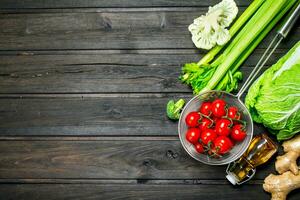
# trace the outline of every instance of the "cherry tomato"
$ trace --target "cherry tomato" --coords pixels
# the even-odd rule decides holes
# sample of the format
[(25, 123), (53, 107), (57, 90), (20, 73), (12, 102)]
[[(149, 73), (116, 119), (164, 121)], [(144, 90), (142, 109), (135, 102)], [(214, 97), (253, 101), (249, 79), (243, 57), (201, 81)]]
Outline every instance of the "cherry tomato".
[(213, 153), (214, 151), (217, 154), (222, 155), (230, 151), (233, 146), (233, 145), (232, 141), (227, 137), (225, 136), (220, 136), (216, 138), (213, 143), (214, 143)]
[(225, 111), (226, 102), (224, 100), (220, 99), (217, 99), (212, 102), (211, 110), (212, 108), (212, 113), (215, 117), (219, 117), (219, 118), (226, 115), (226, 109)]
[(201, 115), (197, 112), (191, 112), (186, 116), (185, 121), (187, 126), (190, 127), (195, 127), (199, 125), (199, 120), (201, 119)]
[(209, 102), (203, 102), (200, 107), (200, 112), (205, 115), (208, 116), (210, 116), (212, 111), (211, 110), (211, 103)]
[(238, 142), (243, 141), (246, 136), (246, 134), (244, 126), (240, 124), (236, 124), (238, 125), (234, 125), (232, 129), (231, 135), (230, 135), (233, 140), (238, 141)]
[(203, 153), (204, 152), (204, 148), (202, 144), (200, 143), (196, 143), (195, 146), (195, 150), (199, 153)]
[(213, 121), (205, 117), (200, 121), (199, 127), (201, 131), (203, 131), (208, 128), (209, 128), (213, 125)]
[(187, 141), (188, 141), (193, 144), (196, 144), (199, 140), (200, 136), (200, 132), (201, 133), (199, 128), (191, 128), (189, 129), (188, 129), (186, 133), (186, 137)]
[(230, 134), (232, 123), (230, 120), (223, 118), (220, 119), (216, 122), (215, 131), (218, 135), (227, 136)]
[(216, 132), (212, 129), (208, 129), (210, 128), (206, 129), (201, 133), (201, 134), (200, 138), (203, 144), (208, 145), (211, 141), (212, 143), (214, 139), (215, 140), (217, 136)]
[(241, 115), (240, 114), (237, 107), (233, 106), (232, 106), (228, 108), (228, 111), (227, 116), (232, 119), (239, 120), (240, 120)]

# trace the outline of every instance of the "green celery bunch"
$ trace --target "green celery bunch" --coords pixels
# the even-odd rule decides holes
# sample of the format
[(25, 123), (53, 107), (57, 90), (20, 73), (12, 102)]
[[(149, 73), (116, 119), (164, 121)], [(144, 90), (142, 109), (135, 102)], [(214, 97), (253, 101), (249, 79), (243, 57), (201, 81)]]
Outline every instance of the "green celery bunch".
[[(237, 90), (238, 86), (238, 81), (243, 79), (242, 78), (242, 73), (239, 71), (237, 71), (238, 69), (241, 65), (248, 57), (256, 47), (265, 37), (280, 20), (288, 11), (295, 3), (297, 1), (288, 1), (285, 5), (281, 12), (275, 16), (275, 17), (267, 26), (257, 37), (242, 54), (236, 62), (231, 66), (229, 70), (224, 77), (218, 84), (215, 88), (217, 90), (221, 90), (225, 91), (230, 92), (234, 90)], [(227, 80), (229, 75), (230, 77), (230, 74), (234, 74), (232, 79)]]
[[(233, 34), (235, 34), (239, 28), (243, 27), (237, 34), (219, 57), (211, 63), (209, 63), (222, 48), (223, 47), (216, 47), (213, 49), (197, 63), (188, 63), (183, 66), (180, 78), (181, 81), (189, 85), (193, 88), (194, 94), (198, 94), (205, 91), (215, 89), (220, 90), (224, 90), (228, 92), (237, 89), (237, 82), (243, 78), (241, 72), (237, 71), (240, 66), (255, 48), (268, 33), (282, 17), (294, 4), (297, 0), (255, 0), (230, 29)], [(247, 21), (248, 17), (251, 19)]]

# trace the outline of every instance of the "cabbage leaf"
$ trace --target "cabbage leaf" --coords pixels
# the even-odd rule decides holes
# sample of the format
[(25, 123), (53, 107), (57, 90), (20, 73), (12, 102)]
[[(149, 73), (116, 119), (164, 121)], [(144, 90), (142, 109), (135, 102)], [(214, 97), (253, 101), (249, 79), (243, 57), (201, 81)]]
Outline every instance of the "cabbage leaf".
[(269, 129), (271, 133), (275, 134), (278, 140), (285, 140), (290, 138), (300, 131), (300, 40), (292, 49), (275, 64), (264, 72), (253, 84), (250, 88), (246, 97), (245, 102), (246, 106), (249, 110), (254, 121), (260, 123), (261, 123)]

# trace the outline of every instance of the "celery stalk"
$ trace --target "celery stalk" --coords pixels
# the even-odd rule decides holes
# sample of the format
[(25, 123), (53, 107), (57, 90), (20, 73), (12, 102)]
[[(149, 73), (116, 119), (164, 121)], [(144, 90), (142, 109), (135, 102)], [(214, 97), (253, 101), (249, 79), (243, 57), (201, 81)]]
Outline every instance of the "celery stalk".
[[(230, 73), (235, 73), (240, 66), (248, 57), (252, 52), (265, 37), (272, 29), (278, 22), (288, 11), (295, 3), (297, 1), (293, 0), (286, 3), (283, 8), (267, 26), (257, 37), (241, 55), (237, 60), (237, 61), (234, 65), (230, 67)], [(225, 79), (224, 79), (215, 87), (219, 90), (225, 90), (224, 86), (228, 85), (225, 82), (229, 81)], [(227, 92), (231, 92), (233, 88), (228, 89), (230, 90), (226, 90)]]
[[(232, 26), (229, 31), (229, 32), (232, 38), (238, 31), (248, 20), (258, 9), (265, 0), (254, 0), (249, 6), (243, 13), (236, 21)], [(212, 49), (197, 63), (199, 66), (205, 64), (207, 64), (214, 59), (215, 56), (221, 51), (224, 46), (224, 45), (222, 46), (216, 46)]]
[(280, 20), (291, 8), (296, 2), (296, 0), (294, 0), (287, 2), (287, 3), (284, 7), (275, 17), (259, 35), (249, 47), (250, 48), (247, 48), (245, 53), (243, 53), (241, 58), (239, 58), (232, 71), (233, 72), (235, 72), (246, 59), (258, 45), (266, 36)]
[(253, 41), (263, 30), (282, 9), (286, 2), (285, 0), (267, 0), (255, 14), (229, 45), (224, 52), (225, 58), (221, 64), (217, 68), (213, 75), (212, 79), (210, 79), (206, 86), (205, 86), (201, 92), (213, 89), (219, 82), (226, 73), (238, 58), (241, 54)]

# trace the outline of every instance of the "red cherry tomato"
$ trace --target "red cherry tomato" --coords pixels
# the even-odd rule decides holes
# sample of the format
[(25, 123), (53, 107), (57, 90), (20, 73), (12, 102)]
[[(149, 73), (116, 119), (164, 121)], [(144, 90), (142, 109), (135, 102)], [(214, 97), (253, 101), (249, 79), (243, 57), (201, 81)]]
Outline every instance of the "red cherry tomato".
[(202, 144), (200, 143), (196, 143), (195, 146), (195, 150), (199, 153), (203, 153), (204, 152), (204, 148)]
[(214, 143), (214, 145), (213, 152), (214, 152), (219, 155), (222, 155), (230, 151), (233, 146), (233, 143), (232, 142), (228, 137), (224, 136), (220, 136), (216, 138), (213, 143)]
[(200, 109), (199, 109), (201, 113), (207, 116), (210, 116), (212, 111), (211, 110), (211, 103), (209, 102), (203, 102), (200, 107)]
[(203, 144), (207, 145), (211, 142), (217, 138), (217, 136), (216, 132), (212, 129), (208, 129), (210, 128), (206, 129), (201, 133), (201, 134), (200, 138)]
[(203, 131), (208, 128), (209, 128), (213, 125), (213, 121), (205, 117), (200, 121), (199, 127), (201, 131)]
[(246, 134), (244, 126), (240, 124), (236, 124), (238, 125), (234, 125), (232, 129), (231, 135), (230, 135), (233, 140), (238, 141), (238, 142), (243, 141), (246, 136)]
[(232, 106), (228, 108), (228, 111), (227, 116), (232, 119), (239, 120), (240, 120), (241, 114), (240, 116), (240, 112), (239, 112), (237, 107), (233, 106)]
[(216, 122), (215, 131), (218, 135), (227, 136), (230, 134), (232, 123), (230, 120), (223, 118), (220, 119)]
[(219, 117), (219, 118), (226, 115), (226, 109), (225, 111), (226, 102), (224, 100), (220, 99), (217, 99), (212, 102), (211, 110), (212, 108), (212, 113), (215, 117)]
[(199, 120), (201, 119), (201, 115), (197, 112), (191, 112), (186, 116), (185, 121), (187, 126), (190, 127), (195, 127), (199, 125)]
[(188, 141), (193, 144), (194, 144), (198, 143), (201, 133), (199, 128), (191, 128), (189, 129), (188, 129), (186, 133), (186, 137), (187, 141)]

